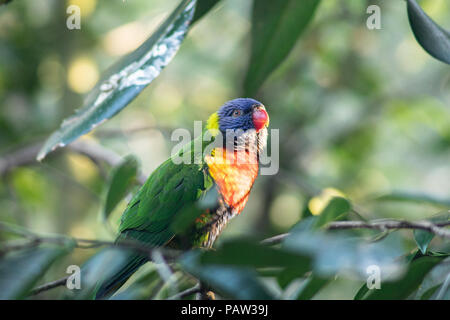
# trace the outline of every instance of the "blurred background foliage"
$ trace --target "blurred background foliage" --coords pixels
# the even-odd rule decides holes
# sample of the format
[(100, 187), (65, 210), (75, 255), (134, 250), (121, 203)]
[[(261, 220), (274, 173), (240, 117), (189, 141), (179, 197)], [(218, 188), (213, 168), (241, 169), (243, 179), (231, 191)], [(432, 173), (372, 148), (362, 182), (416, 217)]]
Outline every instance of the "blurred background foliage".
[[(430, 57), (416, 42), (410, 28), (403, 1), (374, 0), (366, 1), (325, 1), (320, 6), (312, 21), (285, 61), (270, 76), (255, 96), (268, 107), (271, 128), (280, 129), (280, 171), (278, 175), (258, 177), (247, 207), (241, 216), (231, 222), (219, 240), (223, 241), (239, 235), (250, 235), (262, 238), (287, 231), (304, 215), (319, 213), (332, 196), (343, 196), (350, 199), (360, 214), (367, 218), (424, 219), (450, 207), (450, 71), (448, 66)], [(100, 73), (122, 56), (137, 48), (156, 28), (179, 1), (115, 0), (17, 0), (0, 9), (0, 155), (6, 155), (24, 146), (43, 141), (61, 122), (82, 104), (84, 96), (98, 81)], [(170, 140), (171, 130), (177, 128), (193, 129), (193, 120), (204, 120), (225, 101), (243, 95), (243, 83), (250, 53), (251, 1), (223, 0), (192, 28), (173, 61), (124, 111), (81, 139), (95, 142), (123, 156), (132, 154), (137, 157), (146, 176), (168, 157), (175, 142)], [(109, 167), (100, 167), (86, 157), (68, 150), (51, 154), (43, 163), (17, 167), (0, 178), (0, 220), (23, 226), (37, 232), (63, 234), (82, 238), (112, 239), (127, 201), (122, 201), (108, 219), (109, 225), (105, 226), (102, 217)], [(50, 281), (64, 274), (67, 264), (82, 264), (95, 250), (77, 250), (53, 265), (41, 282)], [(450, 29), (450, 3), (445, 0), (422, 0), (420, 5), (441, 26)], [(352, 298), (361, 285), (360, 281), (334, 281), (318, 298)], [(66, 29), (66, 7), (72, 3), (82, 8), (81, 30)], [(366, 8), (370, 3), (381, 6), (382, 30), (368, 30)], [(396, 192), (407, 193), (413, 201), (378, 200), (379, 196)], [(411, 233), (402, 232), (410, 251), (416, 247)], [(58, 296), (58, 289), (44, 294), (47, 299)], [(432, 246), (439, 248), (445, 244), (439, 239), (433, 239)]]

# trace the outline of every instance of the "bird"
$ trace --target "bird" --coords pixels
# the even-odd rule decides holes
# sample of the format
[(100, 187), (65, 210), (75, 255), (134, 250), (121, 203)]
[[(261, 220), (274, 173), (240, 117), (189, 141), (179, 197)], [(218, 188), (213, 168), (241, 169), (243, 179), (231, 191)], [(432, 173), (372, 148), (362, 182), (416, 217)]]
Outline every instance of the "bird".
[[(251, 98), (238, 98), (225, 103), (209, 117), (200, 136), (192, 140), (154, 170), (143, 185), (132, 198), (122, 215), (116, 243), (133, 240), (152, 248), (166, 247), (184, 250), (195, 248), (211, 248), (217, 238), (230, 220), (240, 214), (246, 205), (252, 188), (259, 171), (259, 158), (267, 143), (269, 116), (265, 106), (260, 102)], [(149, 261), (149, 257), (139, 252), (130, 252), (116, 272), (99, 283), (94, 294), (96, 299), (106, 299), (119, 289), (139, 267)], [(184, 215), (192, 217), (187, 227), (177, 229), (175, 221), (183, 221)], [(206, 207), (196, 205), (209, 195), (215, 199)]]

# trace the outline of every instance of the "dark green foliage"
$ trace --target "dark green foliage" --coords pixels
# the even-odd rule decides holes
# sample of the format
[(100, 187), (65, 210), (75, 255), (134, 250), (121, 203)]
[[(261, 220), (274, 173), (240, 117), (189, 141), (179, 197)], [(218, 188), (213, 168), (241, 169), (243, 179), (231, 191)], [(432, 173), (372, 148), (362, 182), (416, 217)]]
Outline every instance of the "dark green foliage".
[(422, 281), (430, 270), (444, 260), (440, 257), (433, 257), (425, 256), (411, 262), (405, 274), (397, 280), (391, 282), (383, 283), (382, 282), (381, 289), (377, 290), (370, 290), (363, 296), (358, 298), (370, 300), (377, 299), (377, 300), (398, 299), (406, 299), (417, 289)]
[(419, 203), (432, 204), (438, 206), (446, 207), (450, 207), (450, 199), (441, 198), (432, 195), (416, 193), (406, 192), (394, 192), (380, 196), (375, 199), (377, 201), (394, 201), (415, 202)]
[(450, 32), (437, 25), (421, 8), (417, 3), (416, 0), (407, 0), (407, 9), (409, 21), (413, 32), (418, 42), (430, 55), (439, 60), (448, 64), (450, 64)]
[(350, 203), (346, 199), (337, 197), (332, 199), (325, 209), (323, 210), (316, 220), (314, 227), (319, 228), (324, 226), (330, 222), (342, 219), (348, 213), (351, 208)]
[(450, 277), (450, 258), (447, 257), (430, 271), (426, 275), (416, 293), (415, 299), (433, 299), (450, 300), (450, 289), (449, 285)]
[(39, 281), (55, 260), (66, 254), (70, 253), (73, 247), (73, 243), (68, 241), (58, 245), (42, 245), (37, 247), (33, 247), (11, 252), (1, 256), (0, 263), (0, 299), (22, 299), (27, 297), (31, 290)]
[(222, 0), (197, 0), (194, 16), (192, 20), (192, 24), (196, 22), (200, 19), (210, 10), (218, 3)]
[(253, 96), (264, 81), (279, 65), (287, 56), (306, 27), (311, 20), (318, 5), (321, 0), (306, 0), (302, 1), (292, 0), (282, 0), (278, 1), (266, 0), (258, 0), (253, 2), (251, 41), (251, 52), (248, 69), (244, 83), (244, 91), (247, 96)]
[[(425, 230), (414, 230), (414, 238), (422, 254), (425, 254), (429, 245), (431, 241), (434, 237), (434, 234), (429, 232)], [(435, 216), (428, 220), (432, 223), (437, 223), (448, 222), (450, 219), (450, 212), (446, 212), (442, 214), (440, 214)]]
[(39, 153), (37, 159), (41, 160), (50, 152), (56, 148), (66, 145), (80, 136), (87, 133), (99, 124), (112, 117), (124, 108), (147, 86), (159, 75), (162, 70), (172, 59), (178, 50), (189, 28), (195, 9), (195, 0), (183, 0), (152, 36), (146, 40), (140, 47), (120, 60), (105, 73), (102, 78), (88, 96), (82, 109), (78, 110), (75, 115), (65, 120), (58, 131), (52, 134)]
[[(179, 5), (165, 16), (150, 37), (108, 69), (87, 96), (82, 108), (61, 124), (61, 128), (50, 136), (38, 156), (42, 160), (51, 150), (69, 143), (110, 119), (134, 101), (134, 117), (115, 119), (107, 124), (124, 134), (111, 140), (93, 135), (106, 147), (123, 151), (121, 140), (137, 142), (126, 130), (140, 129), (141, 121), (152, 128), (144, 133), (145, 141), (158, 140), (165, 126), (187, 127), (188, 121), (203, 119), (228, 95), (239, 95), (242, 83), (246, 96), (262, 95), (270, 115), (272, 128), (280, 129), (280, 173), (274, 177), (259, 177), (249, 201), (250, 218), (237, 217), (234, 232), (221, 238), (214, 250), (193, 250), (176, 257), (164, 257), (171, 266), (162, 272), (163, 263), (148, 263), (139, 270), (140, 274), (110, 299), (164, 299), (201, 282), (223, 299), (310, 299), (336, 296), (336, 282), (360, 281), (361, 288), (338, 292), (339, 297), (362, 299), (450, 299), (449, 239), (423, 230), (327, 230), (331, 222), (359, 219), (376, 220), (386, 218), (448, 223), (449, 194), (433, 194), (430, 188), (446, 184), (450, 135), (448, 127), (448, 69), (430, 67), (427, 61), (405, 61), (406, 29), (403, 38), (393, 32), (392, 42), (380, 32), (391, 32), (384, 21), (395, 21), (387, 6), (383, 8), (383, 30), (364, 30), (365, 1), (328, 2), (319, 6), (320, 0), (253, 0), (250, 19), (243, 15), (244, 2), (229, 10), (225, 0), (180, 0)], [(148, 16), (127, 12), (129, 6), (107, 1), (97, 2), (103, 11), (94, 18), (84, 17), (82, 32), (62, 30), (61, 24), (66, 18), (64, 0), (47, 16), (28, 17), (33, 2), (18, 1), (0, 8), (0, 106), (0, 146), (5, 155), (0, 155), (0, 218), (34, 230), (55, 230), (64, 235), (98, 237), (94, 218), (100, 207), (105, 221), (136, 184), (138, 161), (131, 155), (112, 170), (109, 179), (101, 179), (104, 159), (91, 163), (60, 152), (32, 169), (20, 167), (34, 164), (35, 140), (46, 136), (81, 99), (66, 86), (64, 77), (70, 73), (71, 60), (86, 49), (102, 71), (108, 56), (122, 55), (105, 51), (120, 27), (145, 28)], [(13, 236), (0, 228), (0, 299), (26, 299), (35, 286), (63, 276), (68, 263), (83, 265), (82, 290), (70, 291), (60, 287), (66, 298), (79, 299), (108, 298), (110, 285), (123, 283), (151, 257), (125, 246), (103, 248), (89, 259), (82, 242), (74, 251), (74, 241), (49, 239), (40, 243), (27, 231), (16, 229)], [(198, 164), (177, 166), (169, 160), (161, 164), (158, 152), (165, 152), (162, 146), (143, 161), (145, 167), (160, 167), (132, 199), (123, 216), (118, 241), (134, 240), (155, 246), (164, 245), (176, 234), (189, 230), (199, 211), (216, 206), (218, 195), (210, 176)], [(450, 64), (450, 33), (427, 16), (415, 0), (406, 0), (406, 14), (417, 42), (434, 58)], [(310, 212), (309, 201), (331, 185), (347, 195), (330, 199), (318, 217)], [(154, 81), (175, 56), (191, 27), (206, 15), (205, 22), (197, 25), (198, 33), (189, 38), (172, 72)], [(367, 289), (367, 268), (373, 264), (381, 268), (381, 289)], [(289, 233), (280, 243), (262, 245), (260, 239), (283, 232)], [(6, 153), (25, 142), (33, 143), (33, 148), (10, 155)], [(296, 217), (287, 225), (279, 224), (285, 211)], [(148, 146), (139, 141), (136, 147), (131, 143), (126, 146), (146, 153)], [(199, 157), (188, 144), (183, 150), (193, 160)], [(34, 298), (62, 298), (53, 291)], [(281, 71), (277, 77), (260, 90), (274, 71)], [(206, 14), (216, 8), (218, 20), (208, 19)], [(119, 20), (103, 18), (113, 12), (121, 12)], [(404, 185), (411, 186), (408, 191), (389, 191)], [(153, 82), (142, 100), (137, 96)], [(226, 9), (226, 23), (218, 13)], [(104, 279), (112, 279), (104, 288), (100, 285)], [(235, 19), (245, 31), (240, 34)], [(141, 115), (151, 112), (150, 121)], [(388, 194), (374, 198), (381, 190)], [(429, 215), (444, 209), (438, 217)], [(119, 48), (128, 45), (111, 42)]]
[(330, 279), (317, 277), (313, 275), (304, 281), (306, 282), (302, 287), (300, 291), (297, 296), (297, 300), (309, 300), (314, 297), (314, 295), (324, 288), (330, 281)]
[(103, 213), (103, 218), (105, 221), (117, 205), (126, 195), (130, 191), (132, 187), (136, 182), (136, 177), (138, 173), (138, 162), (136, 158), (132, 156), (129, 156), (125, 158), (123, 162), (116, 167), (111, 174), (110, 180), (107, 191), (106, 196)]
[(295, 254), (290, 252), (261, 245), (254, 241), (242, 240), (237, 240), (224, 243), (218, 251), (205, 252), (201, 256), (199, 261), (204, 264), (219, 264), (258, 268), (274, 268), (278, 267), (295, 268), (304, 272), (311, 270), (311, 262), (309, 257)]
[(136, 255), (136, 252), (129, 250), (124, 250), (120, 248), (106, 248), (95, 255), (83, 265), (81, 271), (82, 275), (81, 280), (81, 290), (67, 290), (67, 297), (71, 299), (78, 299), (82, 300), (95, 298), (101, 288), (101, 283), (107, 279), (109, 279), (117, 275), (121, 275), (120, 273), (124, 266), (129, 265), (130, 260), (132, 261)]
[(310, 256), (313, 260), (313, 267), (317, 274), (325, 277), (334, 275), (340, 271), (347, 272), (355, 277), (365, 278), (367, 276), (366, 271), (367, 267), (374, 264), (379, 266), (381, 269), (392, 270), (396, 270), (402, 266), (394, 260), (402, 253), (402, 246), (398, 239), (393, 235), (386, 238), (381, 241), (373, 243), (367, 242), (362, 237), (356, 237), (350, 233), (346, 232), (335, 232), (328, 234), (324, 234), (321, 232), (302, 231), (292, 230), (291, 235), (284, 240), (283, 247), (287, 250), (302, 255)]
[(265, 286), (260, 281), (257, 277), (257, 273), (248, 268), (241, 268), (233, 266), (215, 265), (206, 264), (206, 265), (199, 264), (198, 258), (199, 258), (198, 252), (193, 252), (186, 254), (181, 261), (182, 265), (186, 271), (203, 281), (213, 289), (218, 291), (225, 297), (233, 299), (250, 299), (265, 300), (274, 298)]

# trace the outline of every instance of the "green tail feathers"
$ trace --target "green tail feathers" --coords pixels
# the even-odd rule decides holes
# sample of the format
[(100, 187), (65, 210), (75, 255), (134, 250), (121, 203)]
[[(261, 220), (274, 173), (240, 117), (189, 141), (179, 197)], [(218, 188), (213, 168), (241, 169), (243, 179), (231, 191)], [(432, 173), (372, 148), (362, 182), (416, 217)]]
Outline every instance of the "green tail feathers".
[(90, 258), (81, 268), (81, 284), (80, 289), (72, 289), (65, 297), (69, 299), (85, 300), (96, 299), (107, 299), (117, 291), (130, 277), (137, 269), (149, 260), (140, 253), (117, 247), (108, 247), (100, 251)]
[(122, 263), (119, 268), (115, 268), (117, 271), (117, 273), (113, 274), (107, 278), (103, 278), (103, 282), (98, 285), (98, 288), (95, 293), (95, 299), (103, 299), (108, 298), (118, 290), (131, 276), (137, 269), (149, 260), (138, 253), (129, 253), (128, 259)]

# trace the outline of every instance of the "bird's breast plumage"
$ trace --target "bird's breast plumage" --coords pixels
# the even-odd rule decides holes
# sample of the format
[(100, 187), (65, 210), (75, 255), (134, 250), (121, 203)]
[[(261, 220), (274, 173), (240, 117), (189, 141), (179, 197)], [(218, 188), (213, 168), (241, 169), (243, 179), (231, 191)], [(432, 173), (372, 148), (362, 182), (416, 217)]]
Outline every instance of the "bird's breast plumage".
[(218, 190), (225, 204), (238, 214), (242, 211), (246, 204), (252, 187), (258, 174), (258, 159), (256, 153), (252, 153), (244, 150), (240, 151), (228, 151), (223, 148), (216, 148), (212, 155), (206, 156), (205, 160), (208, 166), (209, 173), (216, 183)]
[(228, 151), (224, 148), (216, 148), (211, 154), (205, 157), (208, 173), (213, 179), (219, 194), (218, 205), (213, 211), (208, 211), (201, 215), (197, 220), (197, 239), (194, 245), (204, 247), (211, 247), (216, 239), (224, 229), (230, 219), (234, 217), (242, 211), (246, 204), (253, 184), (258, 174), (259, 163), (256, 153), (252, 153), (247, 151)]

